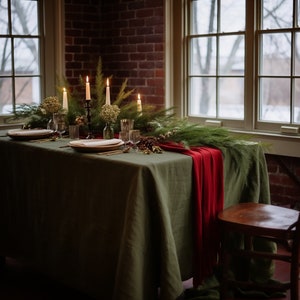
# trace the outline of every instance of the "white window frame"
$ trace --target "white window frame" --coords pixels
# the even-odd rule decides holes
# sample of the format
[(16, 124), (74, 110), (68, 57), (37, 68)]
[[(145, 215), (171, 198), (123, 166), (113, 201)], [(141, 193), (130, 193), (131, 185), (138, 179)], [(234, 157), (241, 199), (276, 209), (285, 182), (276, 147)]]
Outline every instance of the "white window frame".
[[(165, 0), (165, 29), (166, 50), (165, 54), (166, 84), (165, 94), (166, 102), (166, 107), (174, 107), (176, 114), (180, 117), (188, 117), (188, 109), (187, 104), (188, 100), (188, 87), (187, 68), (188, 64), (187, 43), (185, 36), (188, 26), (188, 0)], [(253, 87), (248, 85), (246, 80), (245, 103), (245, 117), (244, 126), (240, 128), (236, 127), (226, 126), (231, 132), (236, 133), (249, 134), (253, 140), (260, 141), (270, 145), (267, 151), (273, 154), (300, 157), (300, 134), (285, 132), (286, 133), (272, 131), (268, 128), (258, 128), (255, 120), (256, 106), (254, 105), (255, 91)], [(249, 33), (246, 33), (246, 49), (254, 45), (249, 37)], [(190, 121), (201, 124), (206, 124), (198, 118), (189, 118)], [(254, 76), (255, 66), (253, 66), (252, 59), (244, 63), (251, 64), (253, 73), (246, 76)], [(246, 1), (248, 5), (252, 5), (255, 10), (255, 4), (257, 0)], [(247, 20), (247, 22), (256, 22), (256, 20)], [(255, 35), (250, 38), (254, 39)]]
[[(49, 96), (56, 95), (57, 79), (63, 77), (65, 73), (64, 46), (64, 0), (37, 0), (40, 1), (39, 12), (42, 33), (41, 48), (40, 47), (41, 55), (40, 65), (41, 75), (41, 101), (44, 97)], [(21, 124), (12, 124), (7, 121), (11, 116), (9, 115), (0, 115), (0, 129), (19, 127)]]

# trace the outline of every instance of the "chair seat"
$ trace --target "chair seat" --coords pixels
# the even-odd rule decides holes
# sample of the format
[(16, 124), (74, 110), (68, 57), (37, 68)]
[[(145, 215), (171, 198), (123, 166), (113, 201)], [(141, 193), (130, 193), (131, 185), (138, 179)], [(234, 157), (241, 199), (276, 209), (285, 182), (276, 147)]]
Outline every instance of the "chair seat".
[[(222, 235), (221, 246), (220, 264), (221, 268), (221, 299), (226, 299), (229, 288), (240, 287), (254, 287), (264, 291), (270, 290), (267, 284), (263, 284), (259, 285), (249, 282), (249, 271), (251, 259), (262, 257), (270, 259), (281, 260), (291, 264), (290, 281), (286, 287), (291, 289), (292, 299), (298, 299), (299, 294), (298, 289), (299, 268), (300, 218), (299, 211), (292, 209), (267, 204), (253, 203), (241, 203), (226, 209), (219, 213), (218, 218)], [(263, 251), (257, 251), (253, 244), (253, 238), (267, 238), (284, 244), (288, 241), (292, 241), (292, 249), (290, 254), (286, 255), (281, 255), (277, 253), (271, 253)], [(246, 266), (243, 276), (244, 280), (228, 278), (230, 271), (230, 261), (234, 261), (236, 257), (243, 257)], [(244, 245), (234, 250), (228, 239), (232, 232), (238, 233), (243, 236)]]
[(273, 205), (256, 203), (240, 203), (240, 204), (230, 207), (219, 213), (218, 217), (221, 222), (227, 226), (234, 226), (235, 230), (243, 231), (247, 230), (253, 232), (259, 230), (260, 235), (263, 235), (263, 232), (269, 233), (271, 232), (278, 231), (279, 233), (286, 234), (287, 230), (293, 225), (297, 222), (299, 216), (299, 212), (293, 209), (286, 208)]

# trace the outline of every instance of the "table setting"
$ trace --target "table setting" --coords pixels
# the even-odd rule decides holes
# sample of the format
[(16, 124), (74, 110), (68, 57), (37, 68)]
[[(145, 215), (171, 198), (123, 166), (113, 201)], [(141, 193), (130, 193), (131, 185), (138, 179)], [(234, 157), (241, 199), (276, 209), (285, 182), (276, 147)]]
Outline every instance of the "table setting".
[[(24, 119), (24, 128), (1, 133), (0, 144), (1, 153), (0, 164), (7, 172), (6, 178), (1, 182), (2, 200), (0, 206), (0, 253), (27, 258), (42, 271), (99, 299), (130, 300), (149, 300), (158, 299), (158, 286), (161, 299), (176, 299), (183, 294), (182, 281), (194, 277), (194, 288), (201, 285), (206, 278), (212, 275), (217, 264), (219, 240), (216, 224), (217, 213), (223, 208), (242, 201), (246, 194), (250, 198), (246, 200), (264, 203), (269, 203), (268, 177), (262, 145), (231, 134), (227, 129), (193, 124), (174, 115), (171, 109), (158, 109), (143, 102), (139, 92), (136, 100), (128, 101), (135, 90), (128, 91), (125, 80), (115, 100), (111, 101), (110, 92), (112, 77), (105, 78), (99, 68), (93, 87), (88, 76), (81, 83), (85, 93), (85, 100), (76, 98), (64, 86), (62, 95), (46, 97), (38, 106), (21, 106), (14, 116), (19, 120)], [(70, 138), (69, 125), (76, 126), (80, 134)], [(62, 180), (56, 180), (58, 165)], [(35, 177), (35, 185), (30, 184)]]

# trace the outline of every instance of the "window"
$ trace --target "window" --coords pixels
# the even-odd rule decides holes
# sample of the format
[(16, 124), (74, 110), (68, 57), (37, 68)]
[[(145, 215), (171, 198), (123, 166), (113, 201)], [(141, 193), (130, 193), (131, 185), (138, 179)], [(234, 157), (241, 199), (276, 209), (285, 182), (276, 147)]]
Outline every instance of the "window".
[[(16, 106), (20, 104), (38, 104), (46, 94), (55, 94), (55, 76), (63, 74), (57, 67), (57, 62), (62, 55), (62, 46), (58, 43), (60, 36), (58, 33), (62, 31), (59, 27), (61, 23), (60, 19), (62, 15), (61, 12), (62, 5), (59, 0), (52, 1), (32, 0), (0, 0), (0, 109), (0, 117), (2, 121), (13, 112)], [(43, 13), (47, 10), (47, 14)]]
[(226, 127), (231, 130), (249, 132), (260, 140), (265, 140), (273, 144), (275, 153), (300, 156), (295, 147), (299, 147), (300, 109), (300, 1), (296, 0), (175, 0), (166, 2), (166, 13), (167, 23), (171, 29), (166, 31), (167, 44), (172, 45), (167, 53), (166, 62), (167, 98), (175, 100), (169, 104), (175, 106), (179, 115), (188, 117), (191, 121), (200, 123)]
[(13, 109), (15, 104), (20, 104), (25, 103), (29, 104), (34, 103), (39, 103), (41, 92), (41, 81), (40, 58), (41, 32), (38, 20), (38, 1), (14, 0), (2, 1), (1, 0), (0, 47), (1, 62), (0, 73), (0, 91), (1, 95), (0, 110), (2, 114), (9, 114)]
[(244, 98), (245, 66), (244, 62), (245, 54), (245, 1), (223, 1), (200, 0), (198, 1), (191, 1), (190, 5), (189, 34), (187, 37), (188, 41), (188, 55), (189, 63), (188, 65), (189, 115), (207, 118), (227, 118), (240, 120), (244, 120)]
[(257, 114), (258, 122), (269, 122), (290, 124), (299, 126), (300, 122), (300, 43), (299, 39), (300, 35), (299, 20), (299, 1), (286, 0), (276, 1), (266, 0), (261, 3), (261, 8), (262, 14), (258, 9), (259, 19), (259, 27), (257, 31), (258, 67), (257, 73), (258, 85), (257, 89), (258, 93), (258, 112)]

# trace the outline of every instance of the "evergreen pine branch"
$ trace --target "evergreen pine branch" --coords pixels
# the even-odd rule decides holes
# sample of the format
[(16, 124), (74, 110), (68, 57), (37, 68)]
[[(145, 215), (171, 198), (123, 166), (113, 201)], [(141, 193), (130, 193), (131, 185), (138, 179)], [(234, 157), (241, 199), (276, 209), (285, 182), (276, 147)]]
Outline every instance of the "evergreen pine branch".
[(105, 103), (105, 82), (104, 77), (102, 71), (102, 60), (100, 56), (97, 64), (96, 79), (95, 85), (96, 87), (96, 98), (98, 101), (97, 109), (98, 108), (100, 109)]
[(126, 92), (125, 90), (127, 86), (128, 79), (125, 79), (122, 84), (118, 94), (115, 101), (112, 103), (119, 106), (121, 106), (122, 103), (124, 99), (127, 99), (134, 91), (134, 89), (132, 89)]
[(249, 138), (242, 135), (231, 134), (227, 129), (219, 127), (212, 127), (189, 123), (186, 119), (181, 119), (171, 116), (166, 116), (152, 121), (153, 130), (148, 134), (157, 138), (161, 142), (173, 142), (178, 143), (187, 148), (195, 146), (205, 146), (220, 149), (223, 153), (226, 153), (232, 157), (232, 162), (238, 168), (246, 172), (250, 166), (250, 161), (253, 150), (245, 145), (245, 141), (249, 140)]

